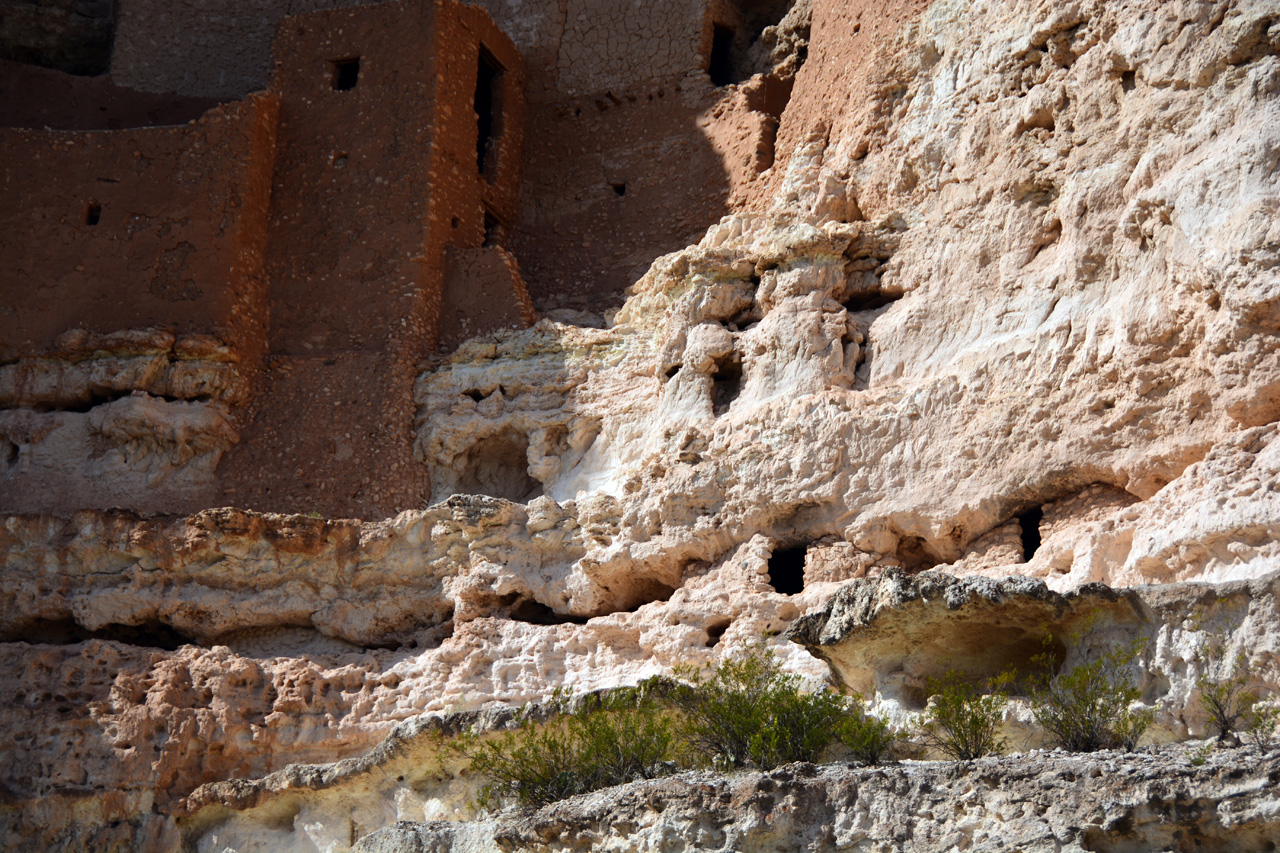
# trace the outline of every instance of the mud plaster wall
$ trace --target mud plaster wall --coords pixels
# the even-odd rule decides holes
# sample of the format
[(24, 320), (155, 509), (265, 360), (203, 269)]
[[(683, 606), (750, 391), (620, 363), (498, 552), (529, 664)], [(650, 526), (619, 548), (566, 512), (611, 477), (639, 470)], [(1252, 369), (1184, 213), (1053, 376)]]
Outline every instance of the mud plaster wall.
[[(725, 92), (711, 86), (705, 72), (711, 46), (712, 14), (708, 0), (663, 0), (640, 4), (628, 2), (483, 0), (479, 5), (488, 10), (524, 55), (530, 69), (524, 175), (519, 213), (510, 217), (508, 243), (536, 302), (544, 308), (614, 300), (645, 271), (656, 256), (685, 247), (728, 210), (732, 173), (744, 157), (727, 150), (739, 136), (738, 116), (747, 116), (752, 141), (759, 130), (746, 110), (731, 110), (727, 134), (707, 126), (727, 117), (705, 115)], [(275, 0), (255, 0), (249, 6), (229, 0), (194, 0), (173, 4), (149, 0), (123, 0), (111, 75), (120, 84), (150, 91), (172, 91), (201, 96), (234, 96), (265, 85), (272, 27), (286, 13), (354, 5), (342, 0), (310, 0), (296, 4)], [(746, 143), (753, 170), (756, 142)]]
[(595, 303), (597, 294), (612, 300), (642, 275), (655, 257), (688, 244), (727, 211), (728, 185), (723, 158), (698, 121), (720, 95), (704, 73), (710, 48), (711, 20), (705, 0), (662, 0), (651, 4), (569, 2), (562, 18), (545, 21), (537, 31), (520, 33), (520, 24), (528, 19), (518, 6), (494, 0), (485, 4), (525, 50), (530, 65), (529, 116), (520, 221), (510, 243), (535, 301), (542, 308)]
[(210, 111), (193, 125), (90, 133), (53, 133), (15, 128), (0, 129), (0, 326), (0, 344), (6, 357), (40, 354), (53, 347), (56, 336), (75, 327), (95, 333), (160, 325), (178, 332), (209, 332), (224, 340), (250, 366), (262, 354), (264, 330), (262, 248), (273, 149), (276, 102), (272, 96), (260, 95)]
[(63, 130), (103, 130), (185, 124), (197, 118), (219, 102), (215, 99), (139, 92), (114, 85), (106, 76), (89, 78), (11, 61), (0, 61), (0, 126)]
[(515, 259), (498, 245), (476, 249), (451, 248), (446, 254), (444, 286), (441, 302), (439, 326), (439, 342), (441, 349), (453, 350), (467, 338), (491, 329), (528, 326), (534, 315), (533, 307), (521, 280)]
[[(280, 141), (272, 203), (267, 267), (271, 285), (271, 355), (266, 392), (241, 444), (227, 457), (222, 470), (227, 500), (260, 509), (311, 511), (372, 517), (422, 505), (430, 491), (425, 467), (412, 461), (414, 407), (412, 391), (420, 360), (437, 344), (445, 249), (451, 245), (479, 248), (486, 238), (486, 214), (512, 220), (519, 181), (523, 68), (517, 51), (483, 12), (451, 2), (391, 4), (288, 18), (280, 25), (272, 87), (282, 97)], [(503, 70), (497, 101), (503, 112), (485, 175), (479, 174), (475, 96), (481, 45)], [(336, 86), (338, 66), (359, 59), (350, 88)], [(489, 310), (474, 298), (460, 310), (480, 313), (472, 326), (482, 333)], [(510, 305), (521, 305), (518, 295), (508, 294)]]
[(271, 74), (271, 48), (278, 24), (285, 16), (361, 5), (351, 0), (166, 0), (117, 0), (117, 25), (110, 72), (113, 80), (119, 85), (151, 92), (176, 92), (194, 96), (234, 98), (265, 87)]
[(113, 34), (116, 20), (114, 0), (7, 0), (0, 8), (0, 58), (49, 67), (76, 74), (95, 75), (106, 71), (110, 60)]

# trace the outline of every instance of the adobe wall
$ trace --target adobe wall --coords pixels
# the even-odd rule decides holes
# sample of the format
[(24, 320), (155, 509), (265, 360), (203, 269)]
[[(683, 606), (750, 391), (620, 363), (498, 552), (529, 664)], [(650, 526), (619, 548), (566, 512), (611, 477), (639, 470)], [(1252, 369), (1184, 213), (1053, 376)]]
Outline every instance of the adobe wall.
[[(781, 8), (778, 3), (743, 4), (734, 0), (658, 0), (640, 4), (624, 0), (480, 0), (524, 55), (529, 71), (524, 177), (519, 212), (508, 221), (506, 245), (515, 255), (535, 301), (541, 306), (612, 304), (658, 255), (686, 246), (744, 196), (760, 170), (755, 148), (764, 147), (771, 158), (776, 115), (756, 119), (742, 103), (716, 108), (731, 92), (712, 84), (707, 75), (715, 23), (747, 27), (745, 5)], [(235, 96), (267, 84), (271, 28), (285, 13), (355, 5), (347, 0), (304, 0), (296, 5), (273, 0), (196, 0), (179, 6), (156, 0), (120, 0), (120, 18), (111, 75), (118, 83), (141, 89), (220, 97)], [(739, 151), (743, 129), (749, 134), (745, 155)]]
[(33, 64), (81, 75), (103, 74), (108, 69), (115, 25), (115, 0), (8, 0), (0, 9), (0, 59)]
[(272, 96), (260, 95), (210, 111), (192, 125), (89, 133), (0, 128), (0, 303), (0, 355), (7, 359), (44, 353), (70, 328), (101, 333), (158, 326), (180, 333), (205, 332), (218, 336), (251, 363), (263, 352), (263, 286), (261, 263), (277, 104)]
[[(482, 11), (446, 0), (314, 13), (281, 22), (271, 88), (282, 101), (266, 267), (270, 284), (271, 352), (261, 404), (222, 467), (225, 501), (260, 510), (321, 511), (331, 515), (384, 516), (422, 505), (430, 495), (426, 466), (413, 460), (414, 384), (422, 359), (437, 346), (447, 247), (477, 248), (502, 236), (501, 223), (514, 221), (519, 184), (524, 72), (520, 54)], [(482, 44), (498, 76), (494, 100), (502, 109), (481, 175), (475, 102)], [(497, 310), (471, 292), (458, 308), (478, 331), (529, 319), (523, 311)], [(507, 281), (505, 301), (519, 307), (519, 276)]]
[[(526, 51), (530, 72), (525, 168), (520, 220), (510, 242), (536, 304), (544, 309), (563, 306), (597, 308), (619, 301), (623, 290), (639, 278), (656, 257), (695, 242), (710, 224), (718, 220), (771, 163), (775, 116), (752, 115), (763, 107), (713, 83), (708, 74), (716, 23), (731, 24), (741, 29), (748, 23), (738, 4), (724, 0), (662, 0), (646, 4), (568, 0), (562, 17), (535, 14), (512, 0), (485, 0), (484, 4)], [(762, 145), (769, 157), (754, 155)]]
[(281, 20), (286, 16), (362, 5), (358, 0), (147, 0), (117, 0), (117, 25), (110, 72), (116, 84), (149, 92), (174, 92), (200, 97), (235, 98), (266, 87), (270, 78), (272, 43)]
[(103, 130), (185, 124), (196, 119), (219, 102), (215, 99), (136, 91), (115, 85), (108, 77), (83, 77), (14, 61), (0, 60), (0, 78), (5, 82), (0, 88), (0, 126), (61, 130)]

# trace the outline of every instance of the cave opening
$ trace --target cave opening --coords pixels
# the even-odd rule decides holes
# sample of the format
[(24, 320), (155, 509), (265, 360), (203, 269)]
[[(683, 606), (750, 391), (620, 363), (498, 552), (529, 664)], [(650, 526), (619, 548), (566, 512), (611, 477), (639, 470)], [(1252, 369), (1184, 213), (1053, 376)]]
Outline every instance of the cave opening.
[(901, 299), (903, 294), (889, 294), (879, 291), (858, 293), (843, 302), (843, 306), (849, 314), (875, 310), (885, 307)]
[(717, 362), (712, 377), (712, 401), (713, 413), (718, 416), (726, 413), (735, 399), (741, 394), (743, 375), (741, 358), (736, 351)]
[(1041, 546), (1041, 537), (1040, 526), (1043, 519), (1043, 511), (1042, 507), (1036, 507), (1016, 516), (1021, 532), (1021, 540), (1024, 562), (1029, 562)]
[(779, 593), (785, 595), (796, 595), (804, 590), (804, 569), (808, 546), (800, 546), (775, 550), (769, 560), (768, 564), (770, 585)]
[(468, 451), (464, 459), (456, 491), (462, 494), (484, 495), (523, 504), (542, 495), (542, 484), (529, 474), (527, 457), (529, 445), (527, 436), (512, 429), (478, 440)]
[(13, 637), (4, 640), (51, 645), (70, 645), (92, 640), (112, 641), (128, 645), (174, 651), (185, 645), (199, 645), (194, 639), (157, 620), (150, 620), (134, 625), (113, 623), (91, 630), (80, 625), (73, 619), (38, 619), (29, 623)]
[(589, 617), (560, 614), (547, 605), (530, 598), (518, 598), (509, 611), (509, 615), (512, 620), (538, 625), (579, 624), (585, 624)]
[(719, 620), (708, 625), (706, 629), (707, 637), (705, 644), (705, 648), (714, 648), (720, 641), (725, 633), (732, 623), (726, 619), (724, 620)]
[(360, 59), (358, 56), (339, 60), (332, 61), (332, 74), (331, 83), (334, 91), (346, 91), (354, 89), (358, 83), (360, 68)]

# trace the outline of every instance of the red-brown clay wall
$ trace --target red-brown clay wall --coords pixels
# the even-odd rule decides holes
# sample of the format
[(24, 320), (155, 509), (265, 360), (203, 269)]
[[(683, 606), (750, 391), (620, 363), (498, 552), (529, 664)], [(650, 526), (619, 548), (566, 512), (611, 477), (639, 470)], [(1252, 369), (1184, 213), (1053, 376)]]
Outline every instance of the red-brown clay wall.
[(0, 88), (0, 126), (61, 130), (101, 130), (185, 124), (196, 119), (219, 102), (215, 99), (140, 92), (114, 85), (106, 76), (90, 78), (0, 59), (0, 79), (5, 82)]
[[(428, 154), (434, 142), (436, 51), (432, 49), (436, 4), (397, 4), (287, 18), (280, 26), (271, 88), (281, 99), (278, 154), (273, 189), (267, 262), (272, 309), (271, 350), (274, 355), (325, 354), (342, 350), (385, 350), (395, 338), (423, 333), (419, 308), (424, 275), (417, 258), (424, 248), (430, 184)], [(360, 58), (354, 88), (335, 90), (336, 62)]]
[[(933, 0), (890, 0), (884, 3), (865, 0), (814, 0), (808, 60), (798, 73), (792, 96), (777, 133), (776, 160), (772, 183), (761, 186), (743, 205), (757, 209), (764, 208), (785, 171), (785, 165), (796, 148), (817, 131), (835, 139), (844, 136), (844, 127), (830, 123), (860, 121), (886, 105), (882, 90), (894, 86), (878, 78), (875, 57), (877, 45), (887, 44), (895, 32), (924, 13)], [(868, 138), (868, 144), (875, 144), (874, 138)]]
[[(267, 254), (271, 324), (267, 385), (254, 418), (221, 467), (226, 501), (251, 508), (379, 517), (421, 505), (430, 496), (426, 468), (413, 460), (414, 379), (437, 340), (446, 248), (451, 245), (478, 248), (486, 239), (485, 210), (508, 221), (514, 217), (519, 184), (523, 65), (515, 49), (483, 12), (446, 0), (434, 0), (310, 14), (281, 22), (272, 86), (282, 105)], [(486, 176), (479, 175), (474, 101), (481, 45), (501, 68), (502, 128)], [(474, 295), (459, 308), (482, 324), (491, 312)], [(359, 57), (358, 73), (337, 87), (339, 67)]]
[[(642, 275), (656, 257), (694, 242), (728, 210), (730, 183), (724, 158), (707, 131), (705, 118), (724, 93), (713, 86), (705, 72), (711, 44), (711, 17), (707, 0), (661, 0), (640, 4), (616, 0), (567, 0), (561, 14), (548, 13), (523, 37), (530, 73), (524, 181), (519, 222), (509, 243), (536, 303), (540, 308), (594, 306), (621, 301), (622, 291)], [(486, 0), (485, 5), (510, 28), (526, 25), (503, 0)]]
[(111, 56), (111, 78), (119, 85), (150, 92), (177, 92), (194, 96), (235, 99), (266, 86), (271, 75), (271, 51), (278, 25), (285, 16), (361, 5), (369, 0), (196, 0), (192, 3), (169, 0), (115, 0), (117, 21)]
[[(487, 243), (502, 244), (517, 217), (526, 117), (524, 99), (526, 81), (524, 60), (511, 42), (484, 11), (447, 0), (438, 24), (439, 72), (436, 99), (437, 135), (430, 166), (431, 199), (425, 258), (430, 259), (434, 284), (426, 294), (432, 345), (456, 346), (452, 332), (464, 318), (476, 335), (524, 316), (523, 307), (513, 314), (518, 294), (506, 293), (502, 308), (485, 303), (495, 295), (494, 291), (477, 292), (460, 301), (456, 292), (445, 315), (443, 308), (445, 254), (448, 247), (478, 248)], [(495, 124), (482, 175), (478, 155), (479, 118), (477, 114), (477, 81), (483, 52), (492, 68), (499, 69), (493, 93)], [(439, 335), (448, 329), (446, 342)], [(486, 229), (486, 218), (495, 224)]]
[(274, 140), (276, 99), (266, 94), (212, 110), (192, 125), (98, 132), (53, 132), (10, 128), (0, 129), (0, 276), (0, 340), (5, 357), (40, 354), (51, 348), (57, 336), (73, 327), (101, 333), (153, 326), (216, 334), (251, 363), (263, 347), (261, 253)]
[[(719, 97), (703, 73), (709, 55), (712, 0), (524, 0), (480, 0), (502, 28), (514, 38), (530, 68), (522, 202), (506, 241), (540, 306), (619, 300), (623, 289), (640, 276), (656, 256), (686, 246), (728, 210), (731, 189), (721, 142), (710, 140), (701, 120)], [(121, 0), (111, 75), (118, 83), (152, 91), (174, 91), (203, 96), (233, 96), (262, 86), (268, 77), (266, 55), (271, 29), (284, 13), (352, 6), (354, 0), (201, 0), (199, 27), (191, 26), (191, 8), (161, 0)], [(612, 184), (626, 184), (626, 194), (620, 197)]]
[(705, 230), (725, 213), (729, 189), (722, 158), (699, 124), (699, 116), (712, 105), (714, 96), (708, 81), (670, 81), (530, 108), (522, 217), (510, 243), (536, 303), (543, 308), (597, 304), (602, 294), (606, 302), (620, 302), (622, 291), (641, 277), (656, 257), (697, 241)]

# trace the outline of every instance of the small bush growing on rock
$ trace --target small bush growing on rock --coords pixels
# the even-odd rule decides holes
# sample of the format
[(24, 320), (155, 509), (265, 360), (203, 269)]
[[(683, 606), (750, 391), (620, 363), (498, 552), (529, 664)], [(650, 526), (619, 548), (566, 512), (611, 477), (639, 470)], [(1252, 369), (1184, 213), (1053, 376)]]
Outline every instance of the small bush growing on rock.
[(887, 718), (871, 713), (867, 708), (861, 696), (855, 696), (837, 728), (838, 739), (850, 752), (855, 760), (870, 765), (875, 765), (891, 759), (902, 737), (900, 733), (892, 729)]
[[(1045, 674), (1031, 678), (1028, 691), (1033, 705), (1033, 715), (1053, 744), (1073, 752), (1089, 752), (1111, 748), (1133, 749), (1153, 720), (1154, 712), (1149, 709), (1134, 711), (1129, 706), (1140, 697), (1140, 691), (1133, 686), (1127, 672), (1146, 646), (1144, 640), (1138, 640), (1126, 646), (1109, 651), (1093, 662), (1076, 666), (1071, 671), (1055, 675)], [(1051, 660), (1047, 653), (1036, 658), (1048, 671)]]
[[(1211, 731), (1215, 733), (1219, 744), (1238, 740), (1238, 733), (1251, 732), (1253, 741), (1268, 725), (1267, 717), (1271, 715), (1270, 728), (1274, 733), (1274, 716), (1261, 709), (1255, 712), (1261, 697), (1255, 692), (1246, 688), (1254, 673), (1243, 650), (1235, 656), (1228, 667), (1224, 667), (1223, 658), (1224, 637), (1214, 634), (1199, 648), (1196, 657), (1204, 672), (1195, 680), (1200, 702), (1208, 717)], [(1224, 668), (1228, 669), (1224, 677), (1214, 677), (1213, 672), (1221, 672)]]
[(692, 761), (721, 769), (752, 767), (766, 770), (787, 762), (817, 761), (824, 751), (841, 739), (842, 726), (857, 725), (848, 722), (849, 704), (846, 698), (830, 691), (807, 693), (799, 691), (799, 676), (784, 673), (772, 652), (755, 645), (740, 656), (724, 660), (709, 672), (688, 668), (676, 669), (677, 682), (669, 697), (682, 716), (680, 731), (693, 753)]
[(675, 730), (670, 716), (649, 691), (628, 688), (603, 696), (588, 696), (573, 704), (562, 692), (552, 698), (559, 713), (542, 725), (527, 717), (519, 729), (485, 742), (474, 736), (462, 737), (452, 749), (471, 759), (471, 770), (491, 780), (479, 791), (478, 804), (489, 810), (511, 803), (523, 806), (539, 806), (564, 798), (618, 784), (668, 775), (679, 768), (673, 760)]
[(970, 760), (1002, 752), (1007, 746), (998, 733), (1008, 699), (1008, 688), (1014, 676), (1008, 671), (988, 681), (983, 691), (961, 672), (951, 669), (941, 678), (929, 678), (927, 684), (930, 702), (919, 730), (919, 736), (924, 745), (957, 760)]
[(1269, 747), (1280, 724), (1280, 706), (1255, 703), (1245, 712), (1243, 732), (1244, 739), (1250, 744), (1260, 749)]

